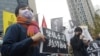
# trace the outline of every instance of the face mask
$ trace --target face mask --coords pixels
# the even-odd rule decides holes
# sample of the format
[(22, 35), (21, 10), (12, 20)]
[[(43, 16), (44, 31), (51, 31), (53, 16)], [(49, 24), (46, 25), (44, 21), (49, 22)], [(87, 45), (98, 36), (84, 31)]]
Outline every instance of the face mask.
[(33, 14), (32, 11), (31, 11), (27, 9), (23, 10), (20, 10), (19, 13), (24, 17), (28, 19), (32, 19), (33, 18)]
[(79, 32), (79, 33), (75, 35), (78, 36), (79, 36), (83, 33)]

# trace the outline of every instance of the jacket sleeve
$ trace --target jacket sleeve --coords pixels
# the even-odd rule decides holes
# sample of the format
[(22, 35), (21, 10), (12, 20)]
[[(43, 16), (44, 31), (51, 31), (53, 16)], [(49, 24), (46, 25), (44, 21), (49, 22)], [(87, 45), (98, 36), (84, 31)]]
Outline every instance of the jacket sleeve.
[(74, 49), (80, 49), (83, 45), (84, 47), (84, 44), (82, 40), (78, 40), (76, 41), (72, 39), (71, 40), (71, 44)]
[(33, 40), (31, 38), (25, 37), (27, 38), (21, 41), (18, 41), (19, 36), (18, 33), (19, 35), (19, 31), (18, 27), (14, 26), (10, 26), (7, 30), (4, 37), (3, 42), (3, 44), (1, 50), (2, 56), (12, 56), (22, 53), (27, 50), (32, 43), (33, 43)]

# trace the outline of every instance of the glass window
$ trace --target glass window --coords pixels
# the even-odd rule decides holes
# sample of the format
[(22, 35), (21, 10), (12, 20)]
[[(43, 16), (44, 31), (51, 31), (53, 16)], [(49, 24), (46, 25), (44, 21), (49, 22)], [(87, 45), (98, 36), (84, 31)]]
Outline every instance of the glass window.
[(80, 13), (82, 16), (81, 12), (80, 10)]
[(78, 1), (81, 2), (81, 0)]
[(80, 10), (78, 7), (78, 12)]
[(77, 0), (74, 1), (77, 2)]

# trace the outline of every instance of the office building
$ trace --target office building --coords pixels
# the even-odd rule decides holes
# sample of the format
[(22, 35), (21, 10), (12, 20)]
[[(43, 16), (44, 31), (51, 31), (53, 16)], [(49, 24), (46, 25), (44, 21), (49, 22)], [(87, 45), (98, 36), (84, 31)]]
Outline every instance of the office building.
[(73, 22), (75, 26), (86, 25), (90, 26), (90, 27), (94, 28), (94, 20), (95, 14), (94, 9), (92, 5), (91, 0), (67, 0), (69, 8), (69, 9), (71, 16)]

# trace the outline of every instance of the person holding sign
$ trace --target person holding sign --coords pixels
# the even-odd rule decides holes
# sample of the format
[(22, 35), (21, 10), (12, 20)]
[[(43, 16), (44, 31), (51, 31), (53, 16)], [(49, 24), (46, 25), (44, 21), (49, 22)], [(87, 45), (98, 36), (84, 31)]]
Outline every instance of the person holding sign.
[(80, 27), (76, 27), (78, 28), (75, 28), (74, 33), (75, 31), (75, 34), (73, 38), (71, 40), (71, 45), (73, 50), (74, 56), (88, 56), (88, 53), (87, 52), (85, 43), (83, 42), (84, 36), (82, 36), (82, 29)]
[(37, 23), (34, 19), (33, 17), (34, 17), (33, 11), (32, 10), (28, 5), (24, 4), (19, 4), (21, 5), (18, 5), (15, 11), (15, 14), (17, 18), (17, 23), (12, 25), (8, 27), (5, 33), (4, 39), (3, 40), (3, 44), (1, 50), (1, 52), (2, 56), (40, 56), (41, 55), (42, 56), (42, 54), (39, 53), (39, 42), (41, 41), (45, 41), (45, 39), (44, 35), (42, 35), (39, 31), (39, 27)]

